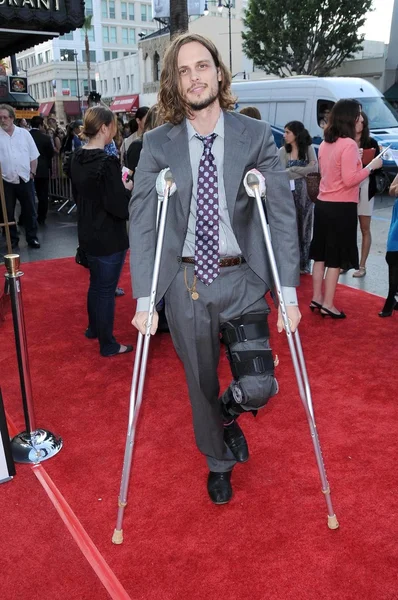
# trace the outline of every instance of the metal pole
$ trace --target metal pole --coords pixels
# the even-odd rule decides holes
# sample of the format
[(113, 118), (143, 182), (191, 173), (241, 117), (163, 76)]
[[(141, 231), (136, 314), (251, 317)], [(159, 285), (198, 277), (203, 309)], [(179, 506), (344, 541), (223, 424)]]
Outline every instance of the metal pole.
[(9, 225), (15, 225), (16, 223), (15, 221), (9, 222), (8, 220), (6, 203), (1, 166), (0, 162), (0, 205), (4, 223), (0, 223), (0, 226), (4, 226), (6, 239), (7, 250), (8, 254), (12, 252), (12, 246)]
[(309, 426), (323, 492), (327, 506), (328, 516), (328, 527), (336, 530), (339, 526), (332, 504), (330, 489), (323, 460), (321, 448), (316, 426), (309, 383), (303, 352), (299, 335), (298, 329), (292, 334), (284, 300), (277, 267), (269, 231), (262, 202), (260, 195), (258, 175), (250, 172), (246, 176), (249, 187), (253, 190), (258, 210), (269, 260), (280, 307), (297, 382), (300, 396), (307, 418)]
[(14, 54), (10, 56), (11, 66), (13, 76), (18, 74), (18, 70), (16, 58), (15, 54)]
[(80, 93), (78, 65), (78, 59), (77, 61), (78, 54), (75, 50), (74, 52), (75, 62), (76, 66), (77, 84), (77, 96), (79, 104), (79, 116), (81, 119), (82, 115), (81, 97)]
[(169, 169), (165, 175), (166, 188), (164, 193), (163, 206), (160, 213), (160, 202), (158, 205), (157, 222), (160, 216), (151, 288), (150, 301), (145, 337), (139, 332), (131, 387), (129, 417), (120, 489), (118, 503), (118, 508), (116, 524), (112, 538), (112, 544), (123, 544), (123, 521), (125, 508), (127, 504), (129, 480), (131, 471), (136, 429), (139, 414), (143, 396), (147, 362), (151, 337), (150, 333), (154, 314), (160, 264), (161, 259), (170, 191), (173, 183), (171, 171)]
[(231, 0), (229, 0), (228, 4), (227, 5), (228, 10), (229, 30), (229, 56), (230, 70), (232, 76), (232, 46), (231, 27), (231, 9), (232, 7)]
[(15, 462), (26, 463), (39, 463), (55, 455), (62, 447), (62, 439), (43, 429), (36, 429), (34, 415), (32, 391), (24, 316), (21, 283), (20, 279), (24, 274), (19, 270), (20, 264), (20, 258), (18, 254), (8, 254), (3, 257), (7, 271), (5, 275), (9, 288), (11, 300), (14, 330), (22, 399), (26, 430), (15, 436), (11, 442), (12, 453)]

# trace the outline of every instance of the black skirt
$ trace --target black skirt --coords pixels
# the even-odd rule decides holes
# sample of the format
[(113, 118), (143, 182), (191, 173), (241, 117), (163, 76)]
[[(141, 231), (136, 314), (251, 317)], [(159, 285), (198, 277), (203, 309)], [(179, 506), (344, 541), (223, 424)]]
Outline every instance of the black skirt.
[(351, 202), (332, 202), (317, 200), (315, 204), (313, 237), (310, 249), (310, 258), (316, 261), (324, 262), (326, 267), (334, 268), (338, 268), (346, 270), (359, 268), (359, 260), (357, 242), (357, 203)]

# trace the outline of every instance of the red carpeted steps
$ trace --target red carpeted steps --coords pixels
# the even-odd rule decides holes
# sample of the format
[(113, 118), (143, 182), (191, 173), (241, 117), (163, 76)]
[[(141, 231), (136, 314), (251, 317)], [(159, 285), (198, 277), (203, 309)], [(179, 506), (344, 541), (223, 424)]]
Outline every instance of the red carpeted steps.
[[(249, 442), (251, 457), (247, 464), (237, 466), (233, 475), (234, 498), (228, 506), (214, 507), (206, 497), (206, 462), (195, 450), (183, 372), (167, 334), (154, 337), (153, 342), (124, 525), (125, 543), (115, 547), (110, 542), (115, 522), (127, 423), (133, 355), (107, 359), (99, 356), (97, 343), (84, 338), (87, 271), (75, 264), (71, 258), (24, 265), (23, 291), (37, 424), (62, 435), (66, 446), (58, 456), (43, 465), (133, 600), (225, 599), (278, 600), (393, 600), (398, 599), (396, 570), (398, 547), (396, 458), (398, 447), (398, 415), (396, 383), (398, 320), (377, 317), (383, 300), (340, 285), (336, 305), (348, 314), (346, 322), (331, 321), (309, 311), (311, 277), (304, 277), (300, 292), (303, 320), (300, 330), (310, 379), (320, 439), (340, 530), (330, 532), (309, 430), (297, 390), (285, 336), (273, 332), (271, 343), (281, 362), (276, 372), (282, 390), (255, 419), (248, 415), (240, 420)], [(23, 426), (10, 314), (0, 328), (0, 371), (6, 408), (18, 425)], [(127, 268), (120, 283), (128, 293), (117, 301), (115, 335), (123, 342), (136, 341), (130, 322), (133, 312)], [(229, 382), (229, 367), (223, 356), (219, 371), (223, 385)], [(35, 556), (26, 561), (26, 569), (36, 569)], [(5, 487), (17, 485), (21, 466), (14, 482), (0, 487), (0, 500)], [(46, 581), (49, 597), (57, 579)], [(36, 481), (31, 494), (44, 495)]]

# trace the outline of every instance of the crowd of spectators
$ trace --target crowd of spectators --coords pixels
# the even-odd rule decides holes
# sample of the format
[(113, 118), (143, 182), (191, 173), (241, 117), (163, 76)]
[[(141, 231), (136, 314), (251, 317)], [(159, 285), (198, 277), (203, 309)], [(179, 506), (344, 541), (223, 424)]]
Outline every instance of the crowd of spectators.
[[(367, 118), (358, 102), (343, 99), (331, 107), (326, 107), (322, 114), (322, 125), (325, 135), (317, 157), (310, 134), (300, 121), (291, 121), (284, 126), (284, 143), (280, 149), (280, 160), (287, 172), (296, 209), (300, 249), (300, 270), (303, 275), (311, 273), (311, 258), (314, 262), (312, 269), (314, 292), (310, 308), (332, 318), (345, 318), (345, 314), (334, 307), (334, 296), (339, 275), (353, 268), (353, 277), (364, 277), (371, 243), (370, 225), (376, 188), (376, 175), (382, 167), (382, 161), (375, 158), (379, 152), (378, 143), (370, 136)], [(48, 209), (49, 177), (65, 177), (63, 167), (70, 156), (81, 148), (89, 148), (90, 140), (82, 120), (76, 120), (66, 125), (51, 114), (47, 119), (35, 117), (29, 122), (25, 119), (15, 120), (14, 110), (6, 105), (0, 105), (0, 153), (9, 223), (14, 221), (17, 199), (21, 205), (20, 226), (24, 226), (27, 243), (33, 248), (40, 248), (40, 243), (37, 234), (37, 224), (45, 224)], [(127, 122), (114, 116), (113, 134), (103, 149), (106, 155), (116, 157), (118, 166), (130, 169), (129, 179), (133, 181), (140, 155), (144, 133), (160, 124), (155, 107), (139, 107), (135, 116)], [(312, 203), (307, 190), (307, 175), (317, 171), (320, 166), (320, 186), (317, 201)], [(254, 119), (262, 119), (257, 107), (245, 107), (239, 112)], [(10, 228), (12, 248), (18, 248), (19, 238), (17, 226), (13, 224)], [(360, 226), (362, 237), (360, 260), (356, 241), (357, 218)], [(101, 106), (100, 99), (94, 99), (89, 106)], [(388, 303), (387, 309), (380, 312), (380, 317), (391, 313)], [(34, 193), (37, 197), (38, 207), (36, 213)], [(13, 156), (18, 146), (18, 160)]]

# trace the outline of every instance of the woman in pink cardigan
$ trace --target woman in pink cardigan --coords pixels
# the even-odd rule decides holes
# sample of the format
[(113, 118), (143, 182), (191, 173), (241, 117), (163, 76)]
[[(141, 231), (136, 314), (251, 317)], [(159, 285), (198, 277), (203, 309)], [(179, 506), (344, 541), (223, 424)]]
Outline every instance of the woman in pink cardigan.
[(334, 319), (342, 319), (347, 316), (334, 307), (334, 298), (340, 270), (358, 269), (359, 265), (356, 236), (357, 228), (357, 206), (359, 199), (359, 185), (376, 169), (381, 168), (383, 159), (375, 158), (363, 169), (357, 143), (355, 141), (357, 131), (361, 130), (363, 120), (360, 103), (355, 100), (344, 99), (337, 102), (332, 109), (324, 135), (324, 140), (320, 145), (318, 157), (321, 176), (320, 188), (318, 199), (315, 204), (313, 237), (310, 250), (310, 258), (314, 260), (313, 273), (313, 297), (310, 306), (311, 311), (318, 310), (323, 317), (329, 316)]

